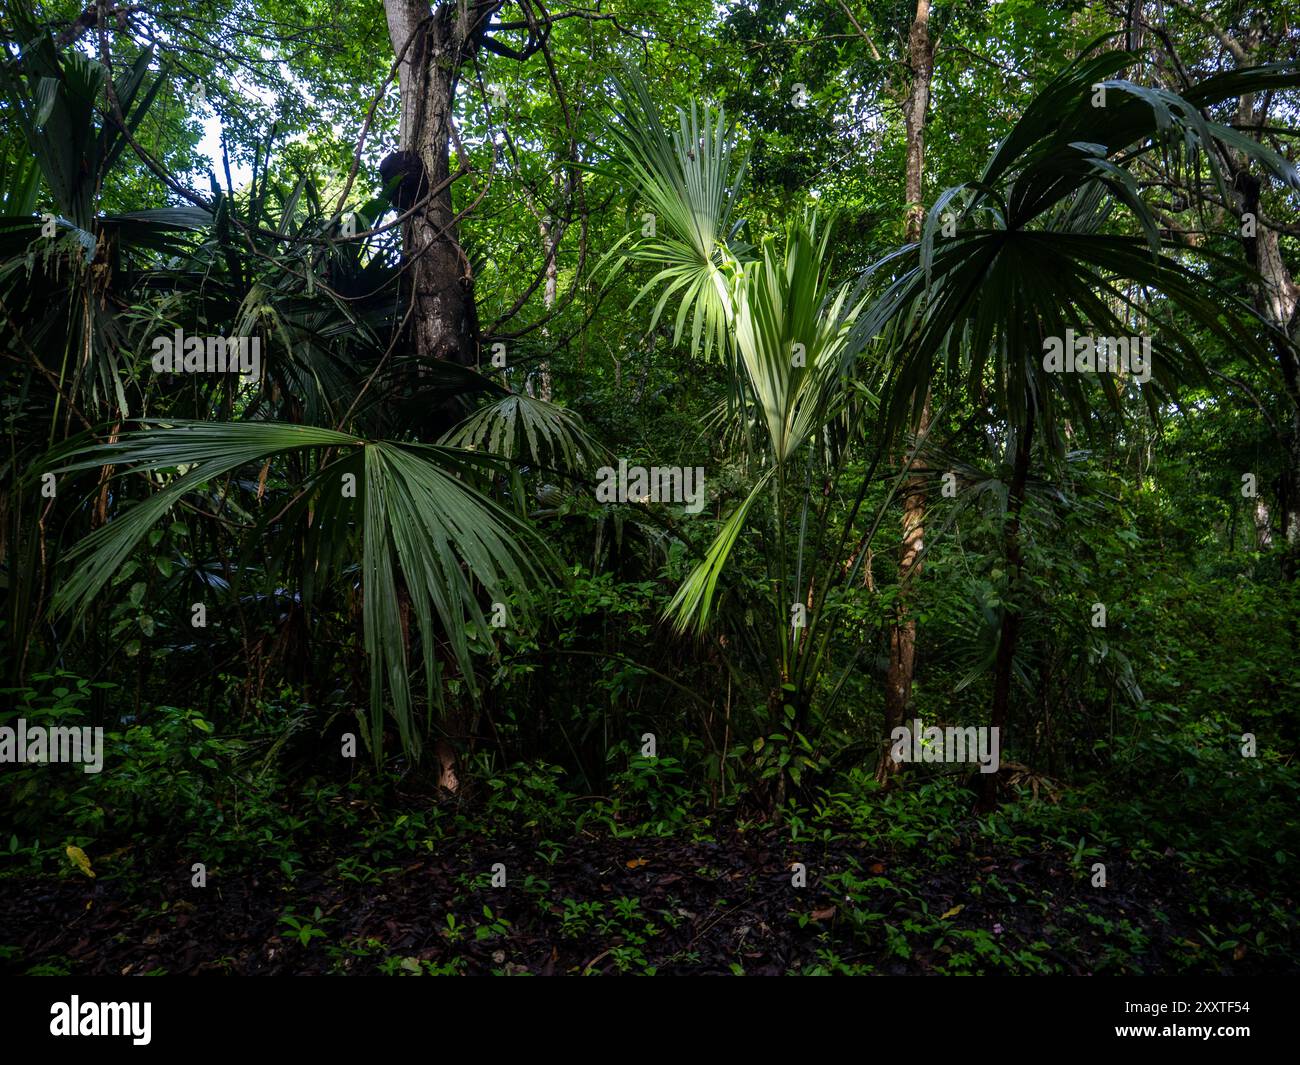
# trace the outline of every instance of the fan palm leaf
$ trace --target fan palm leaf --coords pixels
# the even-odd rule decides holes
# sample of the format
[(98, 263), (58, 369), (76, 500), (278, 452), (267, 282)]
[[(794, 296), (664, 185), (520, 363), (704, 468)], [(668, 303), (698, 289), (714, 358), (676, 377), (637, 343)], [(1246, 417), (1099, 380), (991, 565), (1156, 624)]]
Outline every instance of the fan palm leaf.
[(746, 166), (745, 160), (733, 161), (734, 145), (723, 111), (692, 103), (688, 111), (679, 108), (677, 129), (668, 133), (640, 75), (630, 67), (616, 83), (619, 102), (618, 120), (609, 127), (614, 144), (613, 169), (640, 194), (653, 218), (653, 231), (635, 242), (631, 233), (606, 256), (622, 255), (618, 263), (637, 262), (650, 265), (656, 271), (636, 295), (633, 306), (664, 285), (649, 323), (653, 330), (671, 297), (681, 296), (674, 330), (674, 343), (680, 342), (687, 318), (691, 320), (691, 346), (708, 356), (715, 347), (724, 351), (732, 309), (730, 286), (745, 246), (734, 243), (739, 226), (731, 221)]
[[(426, 729), (415, 718), (409, 678), (407, 641), (399, 611), (399, 579), (416, 618), (430, 706), (443, 698), (434, 638), (441, 632), (472, 696), (477, 694), (467, 624), (486, 629), (480, 596), (502, 603), (511, 593), (545, 584), (544, 548), (527, 526), (472, 485), (471, 479), (484, 457), (447, 447), (359, 440), (355, 435), (317, 427), (255, 422), (223, 423), (173, 422), (131, 430), (111, 444), (70, 443), (52, 452), (42, 468), (61, 476), (112, 466), (117, 477), (147, 473), (158, 489), (80, 541), (69, 555), (70, 572), (54, 598), (53, 613), (80, 617), (150, 530), (188, 494), (226, 474), (300, 450), (335, 449), (345, 457), (316, 470), (307, 488), (321, 501), (321, 523), (339, 537), (360, 526), (362, 535), (362, 581), (365, 646), (372, 667), (368, 736), (378, 759), (386, 692), (405, 752), (417, 758)], [(356, 512), (343, 520), (339, 472), (356, 466), (353, 457), (358, 448), (363, 454)]]

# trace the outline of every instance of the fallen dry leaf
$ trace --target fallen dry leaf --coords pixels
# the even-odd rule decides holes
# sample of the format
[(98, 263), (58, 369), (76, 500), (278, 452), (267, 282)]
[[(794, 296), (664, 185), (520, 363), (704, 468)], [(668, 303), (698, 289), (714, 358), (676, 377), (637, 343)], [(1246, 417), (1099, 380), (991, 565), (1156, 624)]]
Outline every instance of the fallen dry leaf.
[(69, 859), (89, 878), (95, 878), (96, 874), (92, 869), (89, 858), (81, 848), (69, 845), (66, 849), (66, 853)]

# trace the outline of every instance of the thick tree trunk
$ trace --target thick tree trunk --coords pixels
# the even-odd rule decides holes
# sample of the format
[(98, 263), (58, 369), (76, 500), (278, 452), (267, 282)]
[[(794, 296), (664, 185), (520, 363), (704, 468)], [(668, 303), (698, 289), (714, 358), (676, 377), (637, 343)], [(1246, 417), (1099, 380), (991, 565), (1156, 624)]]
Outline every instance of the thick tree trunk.
[(410, 338), (417, 356), (422, 359), (445, 359), (469, 366), (478, 362), (478, 326), (470, 265), (458, 241), (449, 179), (453, 105), (461, 65), (473, 55), (478, 33), (500, 3), (443, 3), (432, 11), (425, 0), (383, 0), (394, 55), (404, 55), (399, 68), (400, 102), (400, 148), (420, 156), (431, 193), (423, 207), (403, 226), (403, 243), (411, 305)]
[[(1015, 602), (1023, 564), (1021, 541), (1021, 517), (1030, 465), (1036, 414), (1032, 397), (1027, 397), (1025, 424), (1017, 435), (1013, 471), (1008, 496), (1008, 511), (1004, 533), (1005, 555), (1007, 566), (1008, 594), (1005, 599), (999, 640), (995, 662), (994, 685), (989, 727), (999, 729), (999, 750), (1005, 740), (1015, 653), (1021, 622), (1021, 613)], [(986, 812), (996, 807), (998, 773), (979, 773), (976, 811)]]
[[(876, 779), (884, 785), (900, 771), (902, 765), (889, 757), (891, 731), (902, 724), (908, 713), (915, 668), (916, 620), (910, 613), (909, 590), (920, 571), (926, 509), (926, 482), (923, 476), (910, 477), (905, 489), (898, 577), (900, 592), (897, 602), (897, 618), (890, 631), (890, 649), (884, 695), (885, 740), (877, 762)], [(924, 220), (923, 188), (925, 128), (933, 69), (934, 50), (928, 27), (930, 0), (918, 0), (909, 36), (910, 86), (904, 109), (906, 136), (906, 164), (905, 195), (907, 203), (907, 241), (919, 241)], [(918, 440), (928, 432), (931, 410), (928, 393), (917, 430)]]

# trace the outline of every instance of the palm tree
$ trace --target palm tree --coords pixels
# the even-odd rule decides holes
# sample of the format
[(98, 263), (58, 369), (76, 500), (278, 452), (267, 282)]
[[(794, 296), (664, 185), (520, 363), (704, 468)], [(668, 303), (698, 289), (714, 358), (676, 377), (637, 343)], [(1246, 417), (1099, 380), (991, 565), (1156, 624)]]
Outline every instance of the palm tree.
[(6, 397), (31, 415), (17, 420), (4, 464), (6, 485), (0, 492), (12, 576), (4, 618), (15, 638), (16, 654), (9, 660), (16, 682), (25, 668), (29, 643), (41, 624), (44, 600), (39, 559), (47, 557), (40, 532), (28, 509), (10, 504), (9, 489), (49, 445), (96, 422), (118, 423), (143, 402), (123, 354), (131, 324), (122, 293), (139, 275), (141, 264), (187, 254), (197, 235), (212, 225), (212, 214), (193, 206), (107, 215), (98, 209), (104, 185), (156, 98), (162, 81), (150, 76), (153, 52), (144, 50), (111, 86), (122, 121), (101, 123), (96, 105), (109, 86), (104, 66), (75, 50), (61, 55), (24, 5), (15, 5), (11, 28), (21, 48), (8, 50), (0, 64), (0, 89), (13, 140), (7, 147), (17, 164), (0, 176), (0, 329), (7, 355), (3, 373)]
[[(182, 527), (192, 550), (187, 584), (159, 557), (146, 563), (169, 571), (165, 591), (186, 609), (199, 589), (221, 589), (238, 606), (233, 584), (253, 573), (270, 595), (286, 589), (302, 611), (330, 584), (344, 599), (360, 593), (364, 649), (371, 665), (369, 713), (360, 720), (377, 760), (388, 707), (406, 754), (418, 759), (452, 671), (471, 700), (478, 699), (474, 650), (492, 646), (484, 603), (513, 603), (523, 615), (558, 569), (535, 532), (501, 502), (500, 485), (527, 464), (563, 478), (579, 475), (599, 450), (574, 414), (513, 392), (466, 368), (439, 363), (411, 384), (403, 355), (381, 339), (397, 331), (392, 290), (398, 271), (378, 247), (339, 240), (339, 212), (329, 213), (307, 177), (282, 190), (270, 176), (270, 152), (246, 191), (216, 196), (212, 209), (177, 207), (113, 216), (99, 211), (101, 191), (164, 80), (151, 76), (148, 52), (116, 80), (112, 94), (124, 122), (99, 112), (105, 69), (75, 51), (60, 55), (44, 29), (20, 19), (23, 49), (0, 65), (0, 86), (33, 153), (34, 167), (0, 181), (0, 200), (12, 214), (0, 219), (0, 328), (16, 357), (14, 394), (31, 409), (55, 412), (42, 439), (15, 437), (7, 467), (25, 505), (0, 505), (21, 535), (9, 535), (9, 631), (30, 640), (49, 605), (51, 620), (85, 621), (136, 550), (156, 543), (164, 519)], [(149, 338), (183, 325), (185, 332), (259, 336), (268, 355), (258, 384), (164, 379), (147, 373)], [(420, 443), (430, 409), (451, 397), (479, 407), (441, 443)], [(45, 529), (57, 520), (66, 530), (89, 530), (66, 557), (59, 558)], [(58, 494), (31, 520), (33, 487), (48, 472), (58, 477)], [(422, 721), (411, 681), (411, 627), (426, 685)], [(63, 241), (47, 242), (37, 204), (53, 203)], [(378, 197), (357, 211), (369, 228), (386, 207)], [(84, 430), (69, 438), (69, 412)], [(211, 578), (221, 568), (234, 580)]]
[[(612, 168), (642, 196), (656, 223), (639, 238), (631, 233), (616, 250), (620, 264), (649, 264), (655, 271), (633, 302), (659, 292), (650, 325), (658, 320), (674, 295), (681, 299), (676, 313), (675, 342), (691, 320), (691, 345), (707, 358), (716, 351), (728, 370), (728, 398), (721, 418), (730, 425), (750, 472), (749, 485), (671, 601), (665, 615), (678, 631), (702, 635), (712, 626), (726, 594), (763, 620), (735, 627), (741, 640), (752, 640), (766, 664), (771, 757), (763, 774), (775, 778), (778, 802), (788, 778), (797, 785), (815, 750), (806, 733), (814, 707), (823, 712), (835, 703), (867, 641), (862, 641), (836, 682), (825, 679), (835, 633), (844, 633), (844, 600), (860, 593), (855, 584), (883, 509), (864, 531), (857, 526), (871, 472), (851, 503), (829, 490), (857, 458), (876, 400), (857, 375), (860, 344), (852, 327), (864, 303), (860, 289), (831, 283), (830, 226), (811, 211), (790, 221), (781, 241), (769, 234), (756, 250), (739, 239), (740, 224), (730, 222), (745, 164), (732, 162), (734, 151), (723, 113), (695, 104), (678, 112), (677, 129), (668, 134), (639, 76), (630, 70), (619, 85), (620, 115), (611, 132), (617, 147)], [(744, 537), (760, 540), (768, 578), (759, 592), (739, 581), (720, 593), (729, 558)], [(855, 549), (848, 565), (839, 564), (851, 544)]]
[[(1205, 109), (1241, 94), (1300, 85), (1295, 68), (1264, 67), (1211, 78), (1182, 96), (1117, 78), (1118, 73), (1139, 63), (1139, 55), (1110, 51), (1074, 62), (1038, 94), (977, 179), (945, 190), (928, 213), (922, 238), (876, 263), (870, 273), (894, 271), (893, 280), (854, 325), (858, 343), (879, 336), (887, 345), (888, 378), (882, 387), (882, 431), (886, 439), (904, 433), (916, 414), (915, 407), (939, 372), (951, 389), (965, 389), (977, 407), (989, 403), (1007, 427), (1010, 474), (1003, 537), (1008, 576), (995, 663), (990, 726), (1005, 729), (1021, 613), (1016, 601), (1023, 562), (1019, 524), (1036, 438), (1044, 440), (1052, 457), (1063, 453), (1062, 418), (1073, 417), (1085, 424), (1097, 390), (1119, 411), (1123, 386), (1112, 376), (1053, 372), (1044, 366), (1044, 343), (1073, 329), (1079, 334), (1122, 338), (1140, 332), (1153, 334), (1151, 376), (1140, 392), (1152, 413), (1183, 383), (1205, 379), (1205, 369), (1189, 326), (1263, 359), (1259, 338), (1271, 329), (1218, 278), (1241, 276), (1229, 260), (1201, 248), (1197, 264), (1188, 250), (1164, 240), (1129, 170), (1135, 159), (1157, 157), (1170, 166), (1207, 167), (1221, 183), (1220, 144), (1249, 153), (1287, 186), (1300, 188), (1296, 170), (1274, 152), (1206, 117)], [(994, 776), (984, 775), (981, 806), (995, 802)], [(956, 234), (939, 240), (945, 213), (957, 221)], [(1143, 236), (1122, 230), (1125, 213)]]
[[(187, 497), (240, 470), (308, 451), (317, 459), (287, 507), (257, 523), (240, 547), (245, 559), (289, 533), (311, 571), (326, 565), (347, 574), (358, 556), (366, 654), (371, 664), (369, 719), (362, 719), (372, 751), (378, 761), (387, 694), (404, 752), (417, 759), (430, 726), (415, 717), (406, 627), (401, 604), (409, 604), (419, 637), (428, 708), (443, 706), (443, 668), (434, 644), (441, 634), (471, 696), (478, 698), (468, 631), (490, 631), (482, 601), (506, 603), (539, 592), (551, 579), (545, 567), (549, 554), (533, 530), (477, 487), (484, 467), (496, 470), (500, 464), (488, 455), (440, 445), (366, 440), (332, 429), (261, 422), (175, 422), (128, 431), (109, 443), (72, 442), (52, 452), (41, 469), (62, 476), (109, 467), (115, 477), (146, 476), (154, 491), (79, 542), (69, 555), (70, 572), (54, 596), (52, 615), (81, 618), (146, 535)], [(288, 555), (273, 550), (263, 557), (269, 575), (284, 571)]]

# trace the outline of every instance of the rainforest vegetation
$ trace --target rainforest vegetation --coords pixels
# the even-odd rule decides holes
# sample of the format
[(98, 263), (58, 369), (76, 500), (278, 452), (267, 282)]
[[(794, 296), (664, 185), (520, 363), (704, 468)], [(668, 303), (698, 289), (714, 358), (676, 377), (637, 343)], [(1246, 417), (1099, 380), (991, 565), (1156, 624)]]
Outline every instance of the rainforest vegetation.
[(1292, 0), (246, 0), (5, 0), (0, 7), (0, 590), (0, 971), (18, 974), (1137, 974), (1271, 974), (1300, 970), (1300, 285), (1300, 4)]

